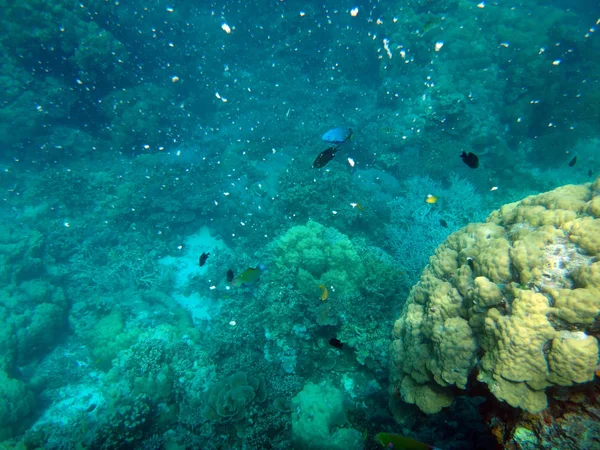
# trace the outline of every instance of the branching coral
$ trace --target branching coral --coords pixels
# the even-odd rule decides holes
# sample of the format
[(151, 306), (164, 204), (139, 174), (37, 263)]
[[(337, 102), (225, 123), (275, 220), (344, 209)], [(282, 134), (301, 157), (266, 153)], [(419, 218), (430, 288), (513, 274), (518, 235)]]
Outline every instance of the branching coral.
[(487, 384), (491, 394), (513, 406), (535, 413), (547, 407), (545, 388), (555, 385), (568, 386), (592, 380), (598, 363), (597, 319), (600, 311), (600, 178), (595, 183), (578, 186), (567, 186), (505, 206), (491, 214), (485, 223), (470, 224), (450, 236), (436, 251), (419, 282), (413, 287), (399, 319), (395, 322), (391, 352), (391, 381), (406, 402), (417, 404), (426, 413), (436, 412), (449, 403), (451, 384), (465, 390), (470, 375), (476, 372), (479, 380)]

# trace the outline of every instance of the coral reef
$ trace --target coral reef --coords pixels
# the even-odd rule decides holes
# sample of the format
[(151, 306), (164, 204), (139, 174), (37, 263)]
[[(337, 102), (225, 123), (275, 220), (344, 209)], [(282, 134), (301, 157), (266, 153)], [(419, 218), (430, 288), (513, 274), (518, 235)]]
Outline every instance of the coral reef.
[(485, 223), (471, 224), (452, 234), (436, 251), (417, 284), (413, 288), (399, 318), (394, 325), (394, 341), (391, 347), (391, 381), (405, 401), (417, 404), (425, 413), (433, 413), (448, 405), (452, 396), (451, 385), (465, 390), (474, 373), (494, 396), (513, 406), (536, 414), (547, 407), (546, 389), (552, 386), (570, 386), (593, 381), (598, 362), (598, 334), (597, 317), (600, 311), (600, 177), (592, 184), (566, 186), (504, 206), (490, 215)]
[(361, 450), (364, 444), (361, 433), (351, 428), (342, 428), (347, 421), (347, 404), (341, 391), (323, 384), (317, 385), (309, 382), (292, 400), (292, 437), (295, 449), (321, 449), (326, 442), (327, 448)]
[[(565, 445), (556, 435), (585, 426), (594, 439), (595, 383), (590, 383), (598, 354), (597, 289), (598, 204), (594, 192), (572, 187), (567, 201), (541, 197), (505, 208), (486, 224), (472, 225), (440, 247), (412, 295), (392, 355), (395, 371), (393, 419), (385, 410), (392, 324), (436, 247), (453, 232), (503, 204), (565, 184), (589, 182), (598, 171), (599, 38), (593, 1), (575, 2), (567, 8), (538, 0), (519, 5), (451, 0), (408, 0), (404, 2), (221, 2), (0, 1), (0, 218), (0, 448), (91, 448), (372, 448), (372, 435), (380, 431), (405, 433), (439, 448), (490, 448), (477, 408), (487, 394), (489, 428), (510, 445)], [(355, 130), (326, 167), (314, 168), (311, 163), (326, 146), (319, 136), (338, 125)], [(267, 268), (253, 285), (233, 286), (227, 279), (261, 263)], [(465, 166), (459, 156), (464, 149), (481, 157), (477, 171)], [(475, 386), (477, 398), (452, 399)], [(199, 267), (198, 256), (210, 252), (207, 263)], [(424, 201), (428, 193), (439, 198), (435, 205)]]
[(249, 376), (244, 372), (237, 372), (221, 382), (215, 384), (208, 390), (206, 405), (202, 413), (207, 419), (229, 422), (239, 420), (243, 418), (247, 407), (252, 403), (260, 403), (264, 401), (266, 397), (266, 392), (264, 378), (260, 376)]
[(36, 404), (34, 395), (22, 381), (9, 378), (6, 373), (0, 371), (0, 409), (0, 440), (4, 440), (12, 437), (24, 431), (31, 421), (31, 415), (35, 408)]
[(310, 221), (304, 226), (297, 226), (290, 229), (279, 239), (275, 242), (276, 260), (276, 265), (283, 270), (287, 268), (296, 271), (296, 287), (305, 295), (313, 295), (319, 291), (318, 286), (322, 284), (333, 290), (340, 296), (358, 293), (361, 284), (365, 277), (365, 270), (361, 260), (354, 246), (347, 236), (343, 235), (333, 228), (328, 228), (314, 221)]

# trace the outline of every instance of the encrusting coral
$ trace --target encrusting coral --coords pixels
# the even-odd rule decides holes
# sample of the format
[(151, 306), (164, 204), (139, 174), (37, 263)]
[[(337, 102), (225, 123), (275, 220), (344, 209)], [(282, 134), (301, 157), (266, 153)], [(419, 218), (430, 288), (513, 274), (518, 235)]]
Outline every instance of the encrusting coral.
[(393, 388), (407, 402), (414, 403), (426, 413), (435, 413), (451, 403), (451, 384), (466, 390), (469, 377), (476, 373), (478, 380), (486, 384), (493, 395), (513, 406), (536, 414), (547, 407), (545, 388), (556, 385), (568, 386), (593, 380), (598, 361), (598, 317), (600, 306), (600, 177), (592, 184), (566, 186), (504, 206), (490, 215), (485, 223), (470, 224), (451, 235), (435, 252), (417, 284), (413, 287), (399, 319), (395, 322), (391, 352), (391, 379)]

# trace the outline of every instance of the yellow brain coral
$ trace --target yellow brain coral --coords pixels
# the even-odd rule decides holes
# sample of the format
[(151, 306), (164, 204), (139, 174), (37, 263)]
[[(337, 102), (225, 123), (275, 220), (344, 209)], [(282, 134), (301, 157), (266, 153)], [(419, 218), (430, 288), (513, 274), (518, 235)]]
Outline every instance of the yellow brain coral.
[(451, 235), (436, 251), (420, 280), (413, 288), (394, 327), (390, 369), (392, 385), (405, 401), (417, 404), (425, 413), (434, 413), (450, 403), (450, 384), (465, 390), (470, 375), (476, 375), (498, 399), (533, 413), (543, 410), (547, 406), (545, 388), (555, 385), (568, 386), (593, 380), (598, 361), (598, 338), (600, 302), (600, 177), (592, 184), (564, 187), (505, 206), (491, 214), (485, 223), (471, 224)]

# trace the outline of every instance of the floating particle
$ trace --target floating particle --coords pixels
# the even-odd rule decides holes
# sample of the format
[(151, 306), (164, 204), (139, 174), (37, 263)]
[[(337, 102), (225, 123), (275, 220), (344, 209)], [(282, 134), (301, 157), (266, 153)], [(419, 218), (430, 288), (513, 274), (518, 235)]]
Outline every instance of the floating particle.
[(353, 159), (349, 157), (348, 159), (347, 159), (350, 166), (353, 167), (355, 166), (355, 163)]
[(389, 39), (385, 38), (383, 40), (383, 45), (385, 50), (387, 54), (390, 59), (392, 58), (392, 54), (389, 47)]
[(229, 323), (229, 324), (231, 327), (235, 327), (237, 324), (235, 320), (231, 320)]
[(483, 9), (485, 6), (485, 2), (482, 2), (477, 5), (478, 8)]
[(356, 17), (358, 15), (359, 9), (358, 7), (355, 7), (350, 10), (350, 14), (352, 17)]
[(180, 78), (176, 76), (172, 76), (171, 81), (174, 83), (178, 82)]
[(227, 23), (223, 23), (221, 26), (222, 30), (229, 34), (231, 33), (231, 29), (229, 25)]
[(442, 48), (444, 46), (444, 42), (440, 41), (436, 42), (436, 43), (434, 48), (436, 52), (439, 52)]
[(499, 187), (497, 186), (493, 186), (490, 190), (490, 191), (494, 191), (498, 190)]
[(551, 63), (555, 66), (557, 66), (561, 64), (561, 60), (559, 59), (555, 60)]
[(166, 9), (166, 11), (170, 13), (174, 12), (174, 8), (167, 6)]

